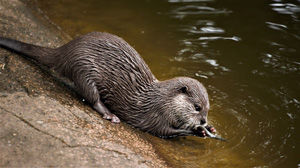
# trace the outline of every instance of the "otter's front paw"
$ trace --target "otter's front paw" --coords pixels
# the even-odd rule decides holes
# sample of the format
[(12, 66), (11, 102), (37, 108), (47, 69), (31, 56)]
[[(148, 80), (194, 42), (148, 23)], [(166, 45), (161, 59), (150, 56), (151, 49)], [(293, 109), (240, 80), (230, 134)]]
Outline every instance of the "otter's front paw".
[(212, 133), (216, 133), (216, 131), (214, 127), (209, 125), (205, 126), (205, 127), (208, 131)]

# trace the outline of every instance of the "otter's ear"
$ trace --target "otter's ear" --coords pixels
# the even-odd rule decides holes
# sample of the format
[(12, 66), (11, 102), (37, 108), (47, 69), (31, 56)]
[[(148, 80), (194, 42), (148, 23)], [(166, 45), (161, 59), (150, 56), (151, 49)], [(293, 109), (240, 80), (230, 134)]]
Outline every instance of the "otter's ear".
[(181, 87), (179, 90), (181, 93), (187, 93), (188, 89), (186, 86)]

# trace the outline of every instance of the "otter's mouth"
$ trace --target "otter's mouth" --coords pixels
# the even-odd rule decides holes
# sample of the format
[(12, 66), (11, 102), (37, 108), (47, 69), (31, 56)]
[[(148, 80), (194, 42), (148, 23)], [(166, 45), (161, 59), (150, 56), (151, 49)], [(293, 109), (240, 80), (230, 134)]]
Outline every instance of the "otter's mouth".
[(206, 125), (206, 126), (201, 125), (197, 125), (193, 131), (194, 135), (200, 137), (206, 137), (215, 139), (223, 141), (226, 141), (226, 139), (225, 139), (220, 136), (216, 134), (215, 135), (216, 131), (213, 126)]

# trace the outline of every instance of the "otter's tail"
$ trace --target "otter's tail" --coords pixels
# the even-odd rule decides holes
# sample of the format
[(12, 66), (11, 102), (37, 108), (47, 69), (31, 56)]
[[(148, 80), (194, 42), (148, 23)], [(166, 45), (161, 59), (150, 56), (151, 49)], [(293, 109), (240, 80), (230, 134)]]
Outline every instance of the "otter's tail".
[(54, 65), (55, 61), (55, 49), (54, 49), (43, 47), (38, 46), (26, 43), (11, 39), (2, 37), (0, 37), (0, 46), (9, 50), (22, 54), (35, 60), (47, 66), (51, 67)]

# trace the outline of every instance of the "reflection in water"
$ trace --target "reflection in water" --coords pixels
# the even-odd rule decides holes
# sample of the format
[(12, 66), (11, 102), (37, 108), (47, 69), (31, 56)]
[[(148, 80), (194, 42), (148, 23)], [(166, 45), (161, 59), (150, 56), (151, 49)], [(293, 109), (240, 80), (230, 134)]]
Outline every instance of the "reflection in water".
[(256, 0), (250, 1), (228, 0), (171, 0), (161, 1), (157, 0), (109, 1), (88, 0), (84, 1), (65, 0), (63, 1), (38, 1), (39, 5), (49, 16), (52, 20), (73, 36), (91, 31), (107, 31), (121, 36), (138, 50), (149, 65), (154, 74), (160, 79), (170, 78), (176, 76), (189, 76), (200, 80), (207, 88), (210, 96), (211, 108), (209, 115), (209, 122), (216, 127), (222, 137), (228, 139), (228, 143), (207, 139), (202, 139), (194, 137), (179, 138), (168, 140), (164, 140), (145, 134), (148, 139), (153, 143), (157, 150), (171, 165), (181, 167), (296, 167), (299, 162), (299, 151), (296, 146), (300, 136), (295, 134), (300, 109), (300, 61), (299, 57), (300, 35), (299, 17), (300, 11), (300, 1), (279, 0), (267, 1)]

